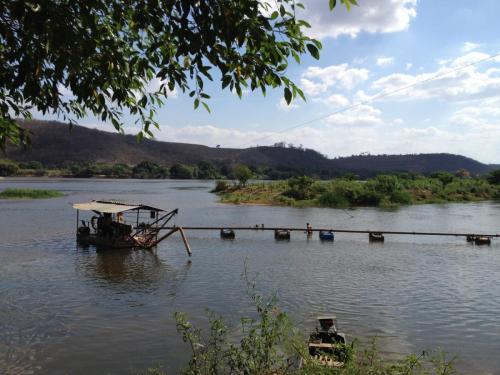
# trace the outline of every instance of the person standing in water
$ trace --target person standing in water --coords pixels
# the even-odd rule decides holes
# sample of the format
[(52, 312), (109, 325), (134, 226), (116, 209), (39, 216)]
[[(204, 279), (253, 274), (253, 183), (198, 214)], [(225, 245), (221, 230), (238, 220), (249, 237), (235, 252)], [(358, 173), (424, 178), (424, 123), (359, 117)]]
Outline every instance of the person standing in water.
[(310, 223), (306, 223), (306, 228), (307, 238), (311, 238), (312, 236), (313, 231), (312, 229), (312, 225), (311, 227)]

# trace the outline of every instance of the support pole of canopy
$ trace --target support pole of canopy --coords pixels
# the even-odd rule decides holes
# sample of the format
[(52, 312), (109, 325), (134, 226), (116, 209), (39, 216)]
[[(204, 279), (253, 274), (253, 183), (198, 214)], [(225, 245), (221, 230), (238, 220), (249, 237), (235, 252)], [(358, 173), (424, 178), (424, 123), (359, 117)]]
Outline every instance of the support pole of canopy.
[(182, 227), (178, 227), (178, 229), (181, 235), (183, 241), (186, 248), (186, 250), (189, 256), (191, 256), (192, 253), (186, 236)]

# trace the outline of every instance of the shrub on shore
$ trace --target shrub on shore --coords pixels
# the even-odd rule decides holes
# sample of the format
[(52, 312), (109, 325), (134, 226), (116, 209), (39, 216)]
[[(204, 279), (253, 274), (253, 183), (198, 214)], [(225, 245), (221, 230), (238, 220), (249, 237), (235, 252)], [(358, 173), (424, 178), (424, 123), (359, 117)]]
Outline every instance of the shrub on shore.
[(0, 161), (0, 176), (4, 177), (16, 175), (19, 169), (17, 165), (9, 161)]
[(422, 203), (461, 202), (495, 199), (500, 197), (500, 186), (492, 184), (485, 178), (474, 178), (457, 176), (447, 173), (438, 173), (431, 177), (412, 175), (379, 175), (365, 181), (339, 178), (328, 181), (317, 181), (305, 176), (301, 177), (294, 177), (285, 182), (279, 182), (263, 184), (259, 183), (222, 190), (214, 189), (216, 193), (223, 194), (222, 201), (227, 202), (234, 202), (237, 196), (240, 203), (260, 203), (282, 205), (337, 207), (341, 208), (363, 206), (395, 207), (399, 205)]

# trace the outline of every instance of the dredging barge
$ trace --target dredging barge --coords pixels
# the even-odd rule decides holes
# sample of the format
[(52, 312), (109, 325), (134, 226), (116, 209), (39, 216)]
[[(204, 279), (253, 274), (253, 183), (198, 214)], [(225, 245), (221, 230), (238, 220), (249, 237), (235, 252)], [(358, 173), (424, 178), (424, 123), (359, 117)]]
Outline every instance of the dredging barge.
[[(169, 227), (167, 233), (159, 236), (161, 230), (165, 229), (172, 218), (178, 213), (178, 209), (168, 211), (148, 205), (101, 200), (96, 200), (86, 203), (76, 203), (72, 205), (77, 211), (77, 241), (83, 245), (94, 245), (100, 248), (123, 249), (139, 248), (150, 249), (176, 232), (180, 233), (188, 254), (191, 255), (191, 250), (184, 232), (182, 228), (177, 226)], [(87, 220), (80, 220), (80, 211), (94, 212), (93, 216)], [(141, 217), (141, 213), (147, 213), (147, 218)], [(135, 225), (130, 223), (135, 221)]]

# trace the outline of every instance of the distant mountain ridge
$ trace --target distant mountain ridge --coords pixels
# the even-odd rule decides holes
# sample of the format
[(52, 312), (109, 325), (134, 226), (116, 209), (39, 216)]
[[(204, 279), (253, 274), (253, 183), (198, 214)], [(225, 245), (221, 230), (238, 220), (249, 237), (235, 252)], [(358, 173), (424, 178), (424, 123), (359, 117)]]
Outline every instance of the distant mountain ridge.
[(31, 120), (20, 123), (31, 132), (32, 148), (25, 150), (9, 147), (7, 151), (7, 157), (17, 161), (39, 161), (48, 166), (55, 166), (67, 162), (92, 162), (136, 164), (144, 160), (171, 165), (175, 163), (195, 164), (203, 160), (210, 161), (216, 164), (244, 164), (257, 167), (268, 167), (280, 170), (292, 170), (318, 174), (325, 177), (339, 175), (350, 172), (365, 176), (383, 172), (405, 171), (423, 173), (430, 173), (436, 170), (454, 172), (463, 168), (474, 174), (481, 174), (500, 167), (499, 165), (485, 164), (464, 156), (443, 153), (407, 155), (362, 155), (330, 159), (315, 151), (309, 149), (262, 146), (243, 149), (227, 148), (214, 148), (203, 145), (145, 140), (138, 144), (134, 135), (123, 135), (74, 125), (70, 132), (69, 125), (54, 121)]

